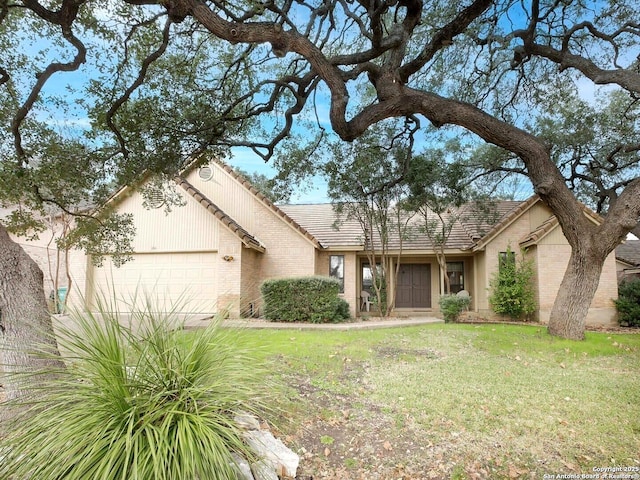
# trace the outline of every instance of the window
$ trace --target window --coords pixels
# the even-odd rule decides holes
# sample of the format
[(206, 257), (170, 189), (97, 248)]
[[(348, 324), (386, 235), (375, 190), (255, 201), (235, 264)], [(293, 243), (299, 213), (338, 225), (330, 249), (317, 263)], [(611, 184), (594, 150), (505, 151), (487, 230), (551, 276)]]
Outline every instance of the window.
[(340, 293), (344, 293), (344, 255), (331, 255), (330, 257), (329, 274), (330, 276), (339, 280), (340, 284)]
[(515, 265), (516, 261), (515, 256), (515, 252), (509, 250), (509, 251), (499, 253), (499, 270), (501, 270), (508, 266), (512, 266)]
[[(375, 298), (375, 290), (373, 286), (373, 273), (371, 267), (369, 263), (362, 263), (362, 290), (369, 292)], [(380, 264), (376, 264), (376, 278), (377, 282), (381, 285), (383, 280), (382, 277), (382, 269)]]
[(447, 273), (446, 273), (449, 281), (450, 291), (453, 295), (465, 289), (464, 284), (464, 262), (447, 262), (446, 267)]

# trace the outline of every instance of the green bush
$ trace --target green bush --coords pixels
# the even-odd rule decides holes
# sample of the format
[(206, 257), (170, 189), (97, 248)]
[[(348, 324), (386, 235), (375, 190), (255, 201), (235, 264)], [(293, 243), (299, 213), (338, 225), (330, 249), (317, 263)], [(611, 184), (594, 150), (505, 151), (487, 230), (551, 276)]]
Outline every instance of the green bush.
[(264, 317), (271, 321), (325, 323), (334, 323), (344, 321), (350, 317), (348, 303), (338, 296), (340, 288), (339, 280), (328, 277), (314, 276), (312, 277), (304, 277), (268, 280), (263, 283), (261, 288), (264, 304)]
[(440, 310), (444, 317), (445, 323), (448, 323), (457, 321), (461, 312), (469, 308), (472, 299), (468, 296), (458, 296), (454, 294), (450, 295), (441, 295), (439, 301)]
[(267, 402), (264, 371), (256, 362), (249, 345), (244, 344), (237, 331), (218, 328), (216, 321), (208, 328), (187, 333), (175, 327), (175, 320), (147, 311), (132, 315), (132, 328), (124, 327), (117, 317), (106, 312), (95, 317), (88, 313), (75, 318), (74, 326), (61, 330), (60, 346), (67, 363), (67, 369), (49, 372), (52, 380), (30, 389), (34, 396), (19, 403), (0, 443), (0, 479), (137, 479), (142, 480), (209, 479), (218, 480), (236, 478), (234, 457), (238, 455), (253, 461), (255, 456), (242, 438), (234, 417), (243, 412), (260, 413)]
[(501, 262), (500, 268), (494, 275), (490, 282), (491, 291), (489, 301), (494, 312), (500, 315), (505, 315), (513, 319), (528, 319), (530, 315), (536, 311), (535, 291), (532, 281), (534, 274), (533, 262), (525, 259), (523, 254), (518, 262), (509, 247), (506, 254), (506, 261)]
[(640, 327), (640, 279), (624, 280), (619, 286), (618, 299), (614, 300), (618, 314), (618, 320), (621, 326)]

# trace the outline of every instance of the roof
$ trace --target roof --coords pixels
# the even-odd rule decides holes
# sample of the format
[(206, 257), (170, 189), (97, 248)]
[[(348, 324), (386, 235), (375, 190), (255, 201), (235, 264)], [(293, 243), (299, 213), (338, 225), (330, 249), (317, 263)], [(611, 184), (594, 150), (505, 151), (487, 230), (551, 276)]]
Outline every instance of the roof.
[[(511, 208), (504, 213), (492, 226), (486, 225), (490, 228), (482, 235), (475, 237), (478, 241), (473, 247), (474, 250), (480, 250), (485, 247), (488, 243), (513, 222), (537, 203), (541, 199), (536, 195), (534, 195), (525, 201), (521, 202), (507, 202), (510, 204)], [(483, 232), (477, 232), (480, 234)]]
[(245, 188), (250, 191), (253, 195), (293, 228), (309, 240), (318, 248), (323, 248), (322, 242), (290, 216), (282, 209), (269, 200), (268, 198), (257, 189), (246, 178), (239, 174), (231, 167), (221, 160), (217, 159), (211, 160), (218, 165)]
[[(305, 205), (284, 205), (279, 208), (314, 236), (325, 247), (335, 249), (362, 249), (364, 244), (363, 232), (357, 220), (338, 215), (332, 204), (310, 204)], [(454, 217), (452, 230), (444, 248), (448, 250), (467, 250), (474, 247), (497, 224), (501, 224), (504, 219), (512, 214), (517, 217), (523, 210), (516, 210), (525, 202), (513, 201), (495, 201), (490, 208), (481, 209), (478, 205), (468, 204), (444, 214), (445, 219)], [(408, 219), (409, 233), (402, 241), (402, 250), (433, 250), (434, 245), (420, 228), (425, 223), (422, 217), (416, 215)], [(389, 249), (396, 250), (400, 248), (400, 236), (396, 234), (389, 240)]]
[(539, 241), (556, 228), (559, 224), (555, 215), (550, 217), (545, 221), (537, 228), (531, 232), (519, 241), (520, 247), (527, 247), (531, 245), (537, 244)]
[(617, 259), (634, 266), (640, 266), (640, 240), (627, 240), (618, 246), (615, 251)]

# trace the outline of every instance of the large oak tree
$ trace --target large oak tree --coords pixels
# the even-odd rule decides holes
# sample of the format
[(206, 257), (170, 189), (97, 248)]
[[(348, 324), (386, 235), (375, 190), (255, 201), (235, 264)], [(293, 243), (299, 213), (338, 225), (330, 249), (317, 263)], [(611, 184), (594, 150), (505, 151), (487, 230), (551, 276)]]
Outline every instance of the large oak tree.
[[(415, 0), (112, 0), (104, 3), (85, 0), (0, 0), (0, 120), (3, 130), (0, 191), (3, 203), (20, 203), (35, 211), (47, 202), (69, 211), (85, 196), (99, 202), (110, 187), (137, 181), (144, 171), (172, 176), (187, 160), (207, 151), (221, 152), (234, 145), (249, 147), (268, 161), (281, 146), (315, 127), (308, 146), (313, 149), (328, 126), (344, 141), (353, 141), (375, 124), (390, 118), (407, 118), (427, 140), (433, 128), (455, 127), (515, 155), (539, 197), (554, 211), (573, 252), (550, 318), (550, 333), (576, 339), (583, 338), (585, 319), (605, 259), (636, 224), (640, 215), (640, 178), (632, 178), (617, 193), (601, 226), (592, 224), (551, 156), (552, 145), (527, 128), (527, 119), (548, 109), (542, 93), (575, 85), (614, 85), (632, 101), (640, 94), (638, 7), (635, 1), (467, 0), (463, 2)], [(0, 313), (5, 330), (15, 332), (26, 317), (46, 319), (39, 300), (24, 304), (15, 292), (18, 282), (40, 297), (33, 281), (6, 272), (19, 267), (9, 256), (10, 241), (0, 224), (0, 264), (4, 270), (0, 276)], [(127, 219), (115, 219), (100, 226), (116, 226)], [(89, 118), (90, 128), (77, 127)]]

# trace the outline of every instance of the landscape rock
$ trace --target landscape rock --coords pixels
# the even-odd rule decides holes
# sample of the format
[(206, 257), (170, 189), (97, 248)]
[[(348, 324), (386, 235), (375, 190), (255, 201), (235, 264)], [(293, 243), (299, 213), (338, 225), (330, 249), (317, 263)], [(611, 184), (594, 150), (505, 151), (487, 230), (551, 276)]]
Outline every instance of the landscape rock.
[(273, 467), (272, 463), (266, 460), (262, 460), (253, 464), (251, 469), (253, 473), (255, 480), (279, 480), (279, 477)]
[(235, 423), (241, 428), (245, 430), (260, 430), (261, 428), (259, 420), (253, 415), (249, 413), (245, 412), (239, 412), (234, 418)]
[(240, 480), (278, 480), (282, 478), (295, 478), (299, 463), (299, 456), (292, 451), (271, 433), (267, 424), (262, 425), (254, 415), (246, 412), (239, 412), (234, 418), (235, 423), (243, 430), (242, 436), (244, 440), (259, 460), (250, 466), (246, 460), (234, 457), (240, 476)]
[(234, 462), (233, 466), (238, 476), (238, 480), (255, 480), (252, 471), (251, 467), (246, 459), (243, 458), (236, 454), (232, 454)]
[(251, 430), (244, 433), (245, 440), (256, 454), (260, 458), (270, 465), (273, 471), (282, 476), (295, 478), (299, 462), (299, 456), (291, 450), (280, 440), (274, 437), (272, 433), (264, 430)]

